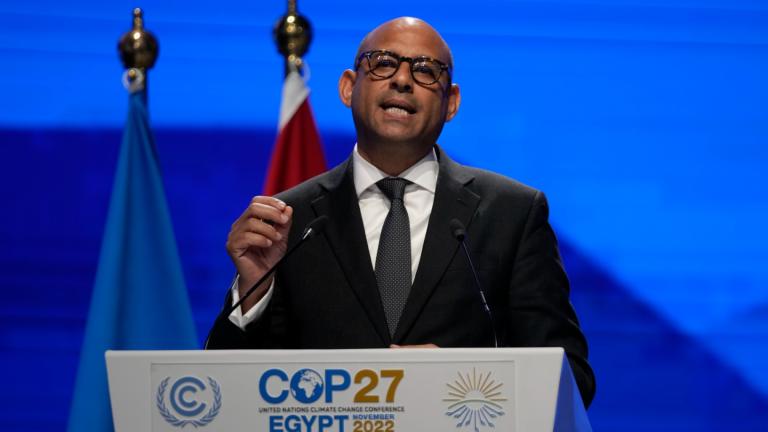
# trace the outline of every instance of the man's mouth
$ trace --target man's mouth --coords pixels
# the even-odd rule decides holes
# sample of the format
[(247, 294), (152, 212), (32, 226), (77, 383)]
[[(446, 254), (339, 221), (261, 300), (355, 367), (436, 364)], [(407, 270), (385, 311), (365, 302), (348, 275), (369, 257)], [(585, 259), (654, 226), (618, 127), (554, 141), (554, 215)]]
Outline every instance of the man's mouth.
[(399, 100), (388, 100), (380, 105), (387, 113), (404, 116), (413, 114), (417, 111), (412, 105), (405, 101)]

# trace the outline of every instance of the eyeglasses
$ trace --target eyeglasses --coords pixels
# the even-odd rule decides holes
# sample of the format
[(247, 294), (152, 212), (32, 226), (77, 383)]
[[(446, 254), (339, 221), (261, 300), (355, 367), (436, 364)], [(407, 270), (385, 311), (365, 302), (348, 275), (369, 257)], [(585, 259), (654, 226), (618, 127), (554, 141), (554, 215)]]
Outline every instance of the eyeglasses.
[(403, 61), (409, 62), (411, 75), (415, 82), (424, 85), (429, 85), (433, 84), (439, 80), (443, 71), (447, 71), (450, 75), (450, 67), (439, 60), (425, 56), (421, 56), (413, 58), (401, 56), (393, 52), (384, 50), (365, 51), (359, 56), (355, 65), (355, 69), (359, 68), (364, 59), (367, 61), (369, 73), (378, 78), (386, 79), (394, 76)]

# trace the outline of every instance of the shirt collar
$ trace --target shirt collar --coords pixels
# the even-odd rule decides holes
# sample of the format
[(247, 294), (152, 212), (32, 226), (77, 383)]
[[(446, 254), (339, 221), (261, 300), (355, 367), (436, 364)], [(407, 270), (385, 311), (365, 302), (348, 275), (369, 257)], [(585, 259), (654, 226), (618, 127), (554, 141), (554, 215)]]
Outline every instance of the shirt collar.
[[(439, 166), (434, 148), (427, 155), (397, 176), (408, 180), (417, 186), (427, 190), (434, 194), (439, 170)], [(353, 151), (353, 175), (356, 192), (358, 199), (361, 194), (373, 186), (377, 182), (381, 179), (391, 177), (366, 160), (360, 155), (356, 144)]]

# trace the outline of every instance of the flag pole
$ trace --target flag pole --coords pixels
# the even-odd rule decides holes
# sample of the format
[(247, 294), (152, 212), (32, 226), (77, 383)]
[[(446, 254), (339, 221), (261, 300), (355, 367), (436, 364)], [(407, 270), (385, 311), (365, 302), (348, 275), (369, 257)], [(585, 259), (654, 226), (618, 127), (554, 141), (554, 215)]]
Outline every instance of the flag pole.
[(296, 0), (289, 0), (287, 11), (276, 23), (273, 30), (273, 36), (279, 52), (284, 58), (284, 78), (277, 137), (265, 178), (264, 191), (265, 195), (273, 195), (288, 189), (314, 176), (324, 172), (327, 168), (318, 131), (308, 99), (309, 89), (306, 84), (308, 77), (308, 68), (302, 57), (307, 53), (312, 37), (312, 30), (309, 20), (297, 12)]
[(158, 46), (156, 38), (144, 29), (141, 9), (133, 9), (133, 28), (120, 39), (118, 46), (120, 57), (126, 69), (122, 79), (129, 92), (127, 117), (120, 148), (83, 340), (67, 430), (71, 432), (104, 432), (113, 430), (105, 360), (105, 350), (164, 349), (193, 349), (198, 346), (196, 334), (169, 212), (146, 105), (146, 74), (157, 58)]
[(150, 32), (144, 29), (143, 10), (137, 7), (133, 11), (133, 26), (131, 30), (123, 34), (119, 41), (117, 46), (121, 60), (126, 70), (123, 76), (123, 85), (132, 93), (136, 91), (145, 90), (147, 85), (147, 71), (153, 67), (157, 59), (159, 52), (159, 46), (156, 37)]
[(312, 28), (308, 19), (302, 15), (298, 13), (296, 0), (288, 0), (288, 11), (276, 23), (273, 30), (273, 36), (279, 52), (285, 59), (285, 75), (287, 76), (293, 67), (300, 71), (303, 65), (302, 57), (307, 53), (310, 44), (312, 40)]

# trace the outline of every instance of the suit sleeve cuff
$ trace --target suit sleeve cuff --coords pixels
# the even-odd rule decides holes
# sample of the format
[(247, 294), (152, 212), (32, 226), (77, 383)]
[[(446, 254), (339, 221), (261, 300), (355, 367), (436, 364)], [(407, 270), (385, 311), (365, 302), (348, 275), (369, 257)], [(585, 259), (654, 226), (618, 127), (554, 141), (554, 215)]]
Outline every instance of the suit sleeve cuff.
[[(267, 292), (262, 299), (247, 312), (243, 315), (242, 310), (242, 306), (235, 309), (228, 317), (231, 322), (242, 330), (244, 331), (249, 324), (262, 316), (272, 297), (274, 289), (274, 278)], [(239, 293), (239, 274), (235, 279), (231, 288), (232, 298), (232, 307), (240, 300)]]

